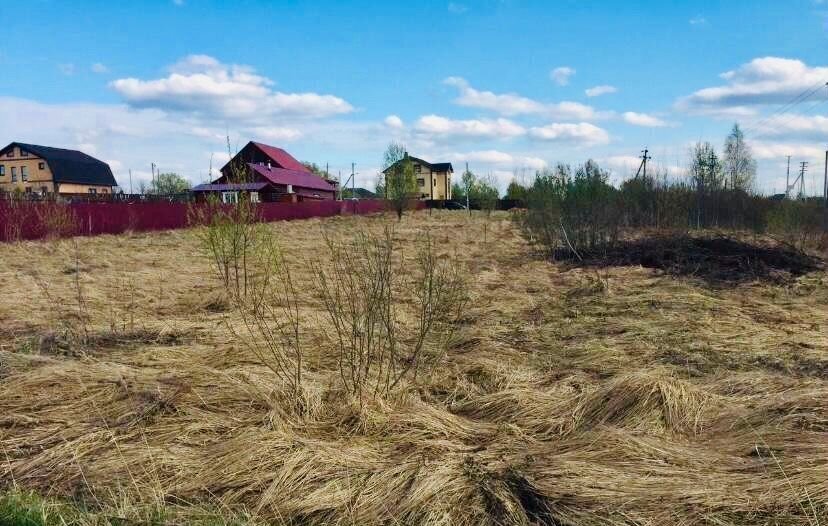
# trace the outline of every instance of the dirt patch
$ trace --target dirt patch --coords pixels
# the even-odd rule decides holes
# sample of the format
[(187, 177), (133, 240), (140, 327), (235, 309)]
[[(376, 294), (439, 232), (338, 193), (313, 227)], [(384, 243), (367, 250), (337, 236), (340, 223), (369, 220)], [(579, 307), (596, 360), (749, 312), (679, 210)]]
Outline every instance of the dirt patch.
[[(640, 266), (660, 270), (672, 275), (698, 278), (711, 285), (732, 285), (755, 281), (783, 283), (793, 278), (824, 268), (824, 262), (820, 259), (788, 246), (770, 242), (755, 244), (727, 236), (705, 237), (679, 236), (665, 236), (623, 241), (612, 247), (582, 252), (579, 265), (591, 267), (624, 266)], [(577, 257), (570, 251), (561, 251), (556, 258), (571, 261)]]

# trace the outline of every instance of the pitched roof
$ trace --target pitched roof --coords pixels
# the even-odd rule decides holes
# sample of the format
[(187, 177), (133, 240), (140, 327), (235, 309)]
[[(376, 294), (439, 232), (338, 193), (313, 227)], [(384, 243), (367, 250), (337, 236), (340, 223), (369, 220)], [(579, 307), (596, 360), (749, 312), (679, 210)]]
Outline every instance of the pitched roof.
[[(447, 162), (435, 163), (431, 163), (420, 158), (409, 156), (407, 158), (412, 161), (420, 164), (428, 168), (432, 171), (436, 172), (440, 172), (449, 171), (453, 172), (453, 167), (451, 163)], [(405, 159), (400, 159), (392, 165), (385, 169), (382, 173), (385, 173)]]
[(250, 183), (210, 184), (201, 184), (192, 188), (192, 192), (205, 192), (212, 191), (216, 192), (221, 191), (260, 191), (266, 188), (271, 187), (271, 183), (266, 181), (261, 182)]
[(254, 163), (248, 163), (248, 165), (254, 173), (258, 174), (267, 180), (274, 184), (291, 185), (295, 187), (308, 188), (319, 190), (334, 192), (336, 190), (336, 186), (309, 172), (274, 167), (268, 168), (267, 166)]
[(352, 188), (348, 187), (342, 189), (342, 195), (346, 198), (350, 198), (352, 193), (357, 197), (365, 199), (369, 198), (373, 198), (377, 197), (376, 193), (360, 187), (356, 187), (352, 192)]
[(280, 148), (253, 141), (250, 142), (254, 145), (266, 155), (276, 164), (280, 167), (289, 170), (311, 173), (304, 165), (284, 150)]
[(71, 183), (106, 186), (117, 186), (117, 183), (108, 164), (79, 151), (23, 143), (13, 142), (0, 151), (3, 152), (16, 145), (21, 149), (40, 157), (46, 161), (53, 175), (53, 181), (60, 183)]

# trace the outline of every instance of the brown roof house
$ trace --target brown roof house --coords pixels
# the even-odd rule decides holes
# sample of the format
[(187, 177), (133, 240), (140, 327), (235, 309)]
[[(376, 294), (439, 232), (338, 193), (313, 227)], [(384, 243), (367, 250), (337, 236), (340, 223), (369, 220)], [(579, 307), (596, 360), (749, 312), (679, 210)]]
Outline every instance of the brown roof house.
[(284, 201), (295, 202), (307, 200), (336, 200), (337, 184), (316, 175), (283, 149), (256, 142), (250, 142), (221, 169), (221, 176), (209, 184), (198, 185), (192, 189), (198, 195), (219, 194), (223, 202), (236, 202), (240, 196), (247, 196), (253, 201)]
[(417, 193), (416, 197), (423, 200), (451, 200), (452, 196), (451, 192), (453, 168), (452, 164), (448, 162), (432, 163), (416, 157), (410, 156), (405, 152), (405, 158), (392, 165), (383, 171), (387, 178), (389, 172), (393, 172), (397, 165), (407, 160), (412, 162), (417, 182)]

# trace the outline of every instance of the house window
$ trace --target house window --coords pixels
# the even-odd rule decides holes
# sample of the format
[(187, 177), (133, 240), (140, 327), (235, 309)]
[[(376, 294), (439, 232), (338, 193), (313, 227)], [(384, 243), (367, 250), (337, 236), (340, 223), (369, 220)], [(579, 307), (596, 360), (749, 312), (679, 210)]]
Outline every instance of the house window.
[(227, 191), (221, 193), (221, 197), (222, 203), (227, 204), (236, 204), (238, 201), (238, 192), (231, 192)]
[(423, 178), (418, 178), (417, 181), (418, 186), (423, 187), (425, 186), (425, 179)]
[(40, 193), (44, 195), (46, 195), (48, 192), (48, 187), (46, 186), (41, 186), (40, 189)]
[(21, 150), (20, 153), (22, 157), (28, 157), (28, 152), (23, 150)]
[(30, 186), (26, 186), (28, 187), (25, 187), (25, 193), (30, 194), (32, 193), (32, 188)]
[(5, 165), (0, 165), (0, 177), (3, 176), (5, 176)]
[(7, 152), (6, 156), (10, 158), (13, 157), (14, 157), (14, 150), (13, 148)]
[(20, 168), (21, 176), (21, 180), (25, 182), (26, 181), (28, 181), (28, 167), (26, 166), (21, 166)]
[(417, 164), (414, 165), (415, 171), (415, 173), (421, 173), (421, 165)]
[(15, 167), (11, 167), (11, 182), (17, 182), (17, 168)]
[(88, 191), (88, 193), (92, 195), (96, 195), (97, 193), (97, 189), (95, 188), (89, 188)]
[(45, 168), (45, 163), (43, 162), (39, 162), (38, 165), (38, 169), (40, 170), (44, 170)]
[(436, 179), (432, 179), (433, 185), (435, 188), (436, 186), (436, 181), (437, 183)]

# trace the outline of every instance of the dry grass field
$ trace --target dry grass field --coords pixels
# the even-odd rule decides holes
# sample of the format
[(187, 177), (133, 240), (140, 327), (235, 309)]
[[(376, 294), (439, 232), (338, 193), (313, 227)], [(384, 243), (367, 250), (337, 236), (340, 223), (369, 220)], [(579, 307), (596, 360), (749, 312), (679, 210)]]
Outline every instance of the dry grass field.
[[(191, 230), (0, 246), (0, 496), (0, 524), (14, 524), (13, 513), (37, 516), (31, 524), (113, 523), (481, 525), (486, 524), (603, 525), (828, 525), (828, 274), (822, 269), (802, 276), (717, 286), (690, 276), (677, 276), (642, 267), (577, 268), (539, 258), (505, 214), (491, 216), (484, 236), (484, 218), (455, 211), (405, 216), (394, 232), (404, 253), (418, 235), (429, 230), (441, 254), (457, 258), (469, 280), (470, 302), (442, 365), (424, 382), (360, 404), (340, 388), (330, 329), (314, 292), (308, 263), (324, 254), (323, 228), (333, 238), (348, 239), (358, 231), (380, 232), (392, 217), (337, 218), (273, 224), (292, 270), (299, 294), (306, 362), (307, 410), (297, 414), (282, 384), (227, 329), (239, 323)], [(86, 345), (76, 345), (66, 334), (67, 326), (85, 333)]]

